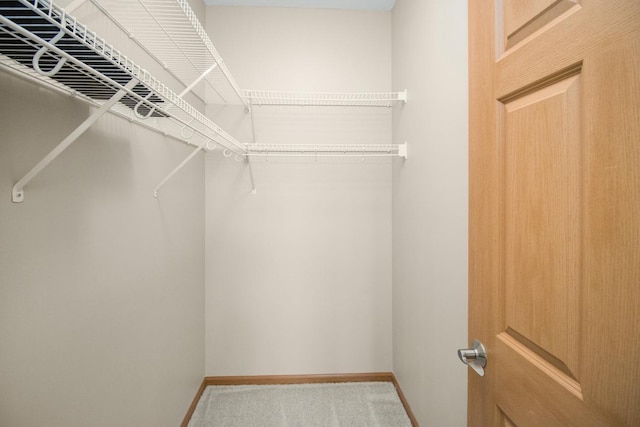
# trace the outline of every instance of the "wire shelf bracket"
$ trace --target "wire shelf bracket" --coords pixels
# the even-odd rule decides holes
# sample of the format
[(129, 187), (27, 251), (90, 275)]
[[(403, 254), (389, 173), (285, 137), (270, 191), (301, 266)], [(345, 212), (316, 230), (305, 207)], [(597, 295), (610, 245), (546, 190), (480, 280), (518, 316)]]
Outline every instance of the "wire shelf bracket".
[(24, 199), (24, 187), (45, 168), (75, 141), (101, 117), (110, 110), (112, 106), (118, 102), (127, 94), (127, 90), (133, 89), (138, 84), (138, 80), (132, 79), (124, 88), (120, 90), (110, 99), (106, 102), (95, 112), (91, 115), (80, 125), (72, 132), (22, 178), (15, 184), (12, 190), (12, 201), (15, 203), (21, 203)]
[(254, 179), (253, 170), (251, 163), (250, 157), (246, 155), (245, 160), (245, 161), (248, 167), (252, 191), (251, 191), (253, 195), (257, 194), (257, 192)]
[(172, 178), (191, 160), (201, 151), (204, 150), (208, 143), (212, 141), (206, 140), (202, 143), (194, 150), (168, 175), (156, 186), (153, 192), (154, 197), (158, 199), (158, 193), (161, 188)]

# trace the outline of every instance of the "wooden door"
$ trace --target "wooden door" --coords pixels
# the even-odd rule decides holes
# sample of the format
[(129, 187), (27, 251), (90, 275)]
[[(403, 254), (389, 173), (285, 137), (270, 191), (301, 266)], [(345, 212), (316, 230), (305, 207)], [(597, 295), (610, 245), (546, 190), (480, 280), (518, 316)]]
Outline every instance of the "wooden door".
[(469, 426), (582, 426), (603, 425), (640, 426), (640, 0), (469, 0), (470, 82), (470, 278), (469, 340), (480, 339), (487, 347), (488, 359), (485, 378), (469, 370)]

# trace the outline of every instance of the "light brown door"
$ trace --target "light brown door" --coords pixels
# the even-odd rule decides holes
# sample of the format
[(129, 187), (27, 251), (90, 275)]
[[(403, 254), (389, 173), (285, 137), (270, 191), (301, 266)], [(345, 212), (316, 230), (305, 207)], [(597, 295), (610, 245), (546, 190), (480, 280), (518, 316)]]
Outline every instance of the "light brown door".
[(582, 426), (601, 425), (640, 426), (640, 0), (470, 0), (470, 280), (469, 339), (480, 339), (489, 352), (485, 378), (469, 370), (469, 426)]

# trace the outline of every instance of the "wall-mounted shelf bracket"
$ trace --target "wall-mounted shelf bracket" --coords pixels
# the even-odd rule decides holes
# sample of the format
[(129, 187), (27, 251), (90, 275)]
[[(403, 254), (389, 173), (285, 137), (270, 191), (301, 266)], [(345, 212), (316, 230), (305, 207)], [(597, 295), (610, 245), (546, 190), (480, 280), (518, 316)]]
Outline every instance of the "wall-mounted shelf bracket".
[(193, 90), (194, 87), (199, 83), (212, 71), (218, 67), (218, 63), (215, 63), (201, 74), (177, 96), (182, 97)]
[(257, 194), (257, 190), (256, 189), (255, 184), (252, 167), (251, 163), (250, 158), (251, 157), (247, 156), (245, 158), (245, 163), (247, 164), (249, 171), (250, 178), (252, 190), (252, 194)]
[(186, 158), (166, 177), (155, 187), (153, 194), (157, 199), (159, 190), (180, 170), (192, 159), (202, 150), (204, 150), (208, 143), (212, 141), (206, 140), (201, 144)]
[(406, 104), (408, 99), (407, 91), (406, 89), (403, 91), (398, 93), (398, 99), (404, 103)]
[(125, 87), (117, 92), (96, 111), (90, 116), (70, 134), (44, 158), (37, 164), (22, 178), (15, 184), (12, 190), (12, 200), (15, 204), (24, 201), (24, 187), (36, 176), (54, 160), (79, 137), (95, 123), (100, 117), (106, 113), (122, 98), (140, 82), (136, 79), (131, 79)]
[(398, 147), (398, 157), (401, 157), (406, 160), (408, 157), (407, 144), (406, 140), (403, 144), (399, 144)]
[(74, 12), (75, 12), (75, 10), (79, 8), (82, 4), (86, 2), (88, 0), (76, 0), (74, 1), (65, 7), (66, 12), (70, 14)]

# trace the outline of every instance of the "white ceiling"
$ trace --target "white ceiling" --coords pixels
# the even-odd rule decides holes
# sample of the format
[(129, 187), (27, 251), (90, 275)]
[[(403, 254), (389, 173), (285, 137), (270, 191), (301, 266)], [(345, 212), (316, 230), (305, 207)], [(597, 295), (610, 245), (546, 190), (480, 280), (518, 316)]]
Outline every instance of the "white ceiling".
[(284, 7), (321, 8), (338, 9), (378, 10), (392, 10), (396, 0), (203, 0), (208, 5), (233, 6), (261, 6)]

